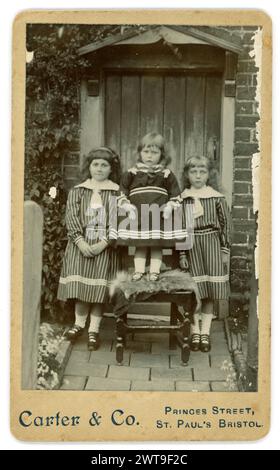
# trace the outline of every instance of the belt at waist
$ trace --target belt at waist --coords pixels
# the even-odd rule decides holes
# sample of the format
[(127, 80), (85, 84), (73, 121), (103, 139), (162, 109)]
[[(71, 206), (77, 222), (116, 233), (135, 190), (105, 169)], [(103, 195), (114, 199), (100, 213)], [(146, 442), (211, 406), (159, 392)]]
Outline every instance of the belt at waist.
[(197, 234), (215, 233), (218, 233), (218, 229), (216, 229), (212, 227), (207, 227), (199, 229), (194, 229), (194, 233)]

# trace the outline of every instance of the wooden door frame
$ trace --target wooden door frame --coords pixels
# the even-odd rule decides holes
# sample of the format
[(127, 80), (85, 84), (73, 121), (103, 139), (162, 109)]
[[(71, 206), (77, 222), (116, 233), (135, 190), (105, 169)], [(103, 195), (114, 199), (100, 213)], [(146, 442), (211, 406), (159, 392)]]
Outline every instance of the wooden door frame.
[[(81, 148), (80, 163), (82, 163), (83, 156), (92, 148), (104, 145), (105, 133), (105, 78), (108, 73), (125, 74), (123, 73), (142, 74), (157, 73), (161, 75), (169, 74), (182, 75), (221, 75), (221, 70), (189, 69), (174, 68), (170, 69), (161, 67), (156, 69), (152, 67), (148, 69), (138, 68), (129, 69), (121, 66), (117, 69), (104, 67), (100, 67), (99, 72), (97, 76), (99, 81), (99, 92), (98, 96), (89, 96), (87, 92), (87, 80), (91, 77), (86, 77), (81, 84)], [(220, 171), (222, 186), (226, 196), (227, 201), (230, 207), (232, 203), (233, 175), (234, 124), (235, 110), (235, 88), (236, 62), (233, 58), (233, 54), (226, 51), (225, 70), (222, 79), (221, 113), (220, 136)], [(94, 132), (92, 130), (92, 122), (96, 122)]]

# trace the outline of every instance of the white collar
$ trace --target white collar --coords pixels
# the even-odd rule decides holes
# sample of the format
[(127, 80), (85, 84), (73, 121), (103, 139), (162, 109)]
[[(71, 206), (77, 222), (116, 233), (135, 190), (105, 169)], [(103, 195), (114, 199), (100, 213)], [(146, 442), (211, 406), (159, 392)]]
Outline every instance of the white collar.
[(187, 188), (183, 191), (181, 195), (182, 199), (184, 199), (188, 197), (195, 198), (201, 198), (205, 199), (215, 197), (222, 197), (224, 198), (225, 196), (212, 188), (213, 187), (208, 186), (204, 186), (204, 187), (199, 189), (193, 188)]
[(90, 178), (85, 181), (75, 186), (75, 188), (77, 187), (81, 187), (92, 190), (107, 190), (118, 191), (119, 189), (119, 185), (108, 179), (100, 182), (93, 179), (94, 178)]

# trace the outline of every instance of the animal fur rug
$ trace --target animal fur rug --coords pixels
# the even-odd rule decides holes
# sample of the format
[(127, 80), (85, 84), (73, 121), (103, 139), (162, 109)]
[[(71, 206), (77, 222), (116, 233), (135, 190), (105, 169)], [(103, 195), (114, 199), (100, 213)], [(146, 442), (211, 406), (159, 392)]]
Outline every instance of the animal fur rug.
[(177, 269), (175, 270), (169, 270), (161, 273), (158, 281), (150, 281), (148, 276), (146, 274), (140, 281), (131, 281), (132, 276), (125, 272), (119, 272), (114, 280), (111, 284), (110, 291), (110, 295), (112, 298), (119, 288), (123, 293), (126, 299), (130, 299), (140, 294), (147, 294), (147, 296), (161, 292), (168, 293), (174, 293), (180, 291), (190, 291), (195, 292), (197, 304), (196, 310), (199, 310), (201, 302), (196, 284), (189, 273)]

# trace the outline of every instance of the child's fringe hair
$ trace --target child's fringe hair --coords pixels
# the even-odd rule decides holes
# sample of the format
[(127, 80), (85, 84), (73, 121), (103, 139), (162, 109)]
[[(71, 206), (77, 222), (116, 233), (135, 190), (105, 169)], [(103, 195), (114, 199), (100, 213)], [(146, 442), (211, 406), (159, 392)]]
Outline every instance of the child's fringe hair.
[(111, 172), (109, 178), (109, 179), (118, 184), (119, 184), (120, 180), (121, 172), (120, 158), (115, 151), (108, 147), (98, 147), (100, 148), (93, 149), (86, 155), (84, 156), (83, 161), (81, 172), (82, 181), (91, 177), (90, 173), (89, 168), (93, 160), (98, 159), (102, 159), (106, 161), (110, 164), (111, 168)]
[(137, 148), (138, 156), (138, 161), (141, 161), (141, 157), (140, 153), (144, 147), (151, 147), (155, 146), (156, 147), (161, 151), (161, 155), (160, 164), (161, 164), (165, 167), (167, 167), (171, 162), (171, 157), (166, 155), (166, 149), (164, 137), (160, 134), (156, 132), (153, 132), (146, 134), (141, 140)]
[(203, 167), (207, 169), (209, 173), (209, 177), (207, 183), (210, 186), (214, 189), (222, 193), (224, 192), (221, 184), (220, 177), (218, 170), (214, 166), (213, 161), (206, 157), (202, 155), (196, 155), (198, 156), (187, 157), (184, 167), (182, 177), (182, 188), (190, 188), (190, 182), (188, 177), (188, 173), (190, 169), (196, 166)]

